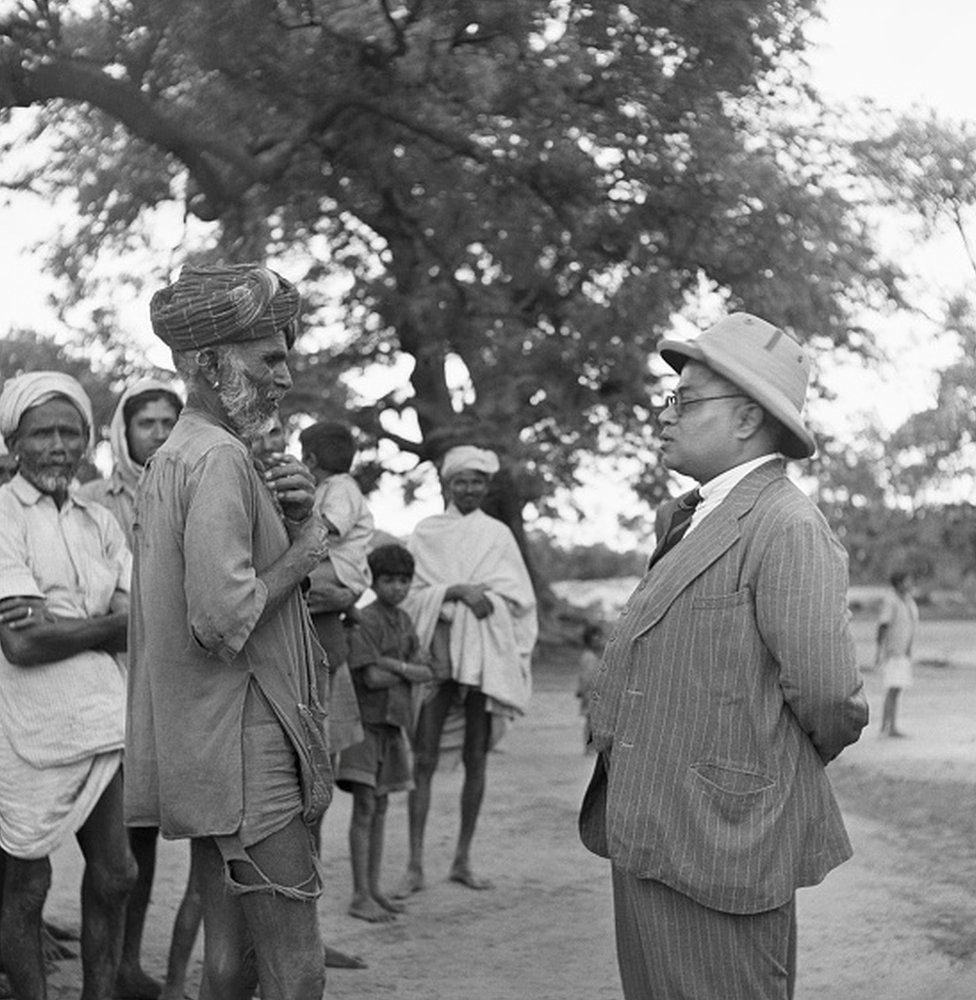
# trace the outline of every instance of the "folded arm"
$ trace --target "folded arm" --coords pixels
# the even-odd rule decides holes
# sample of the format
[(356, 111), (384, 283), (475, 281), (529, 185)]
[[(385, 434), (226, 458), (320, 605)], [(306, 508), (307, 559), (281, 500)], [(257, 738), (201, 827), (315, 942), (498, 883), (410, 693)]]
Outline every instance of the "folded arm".
[(112, 653), (125, 651), (128, 614), (124, 611), (115, 611), (108, 614), (86, 619), (69, 619), (57, 618), (49, 612), (43, 599), (34, 597), (11, 597), (0, 602), (0, 647), (9, 662), (19, 666), (28, 667), (59, 661), (81, 652), (96, 650)]

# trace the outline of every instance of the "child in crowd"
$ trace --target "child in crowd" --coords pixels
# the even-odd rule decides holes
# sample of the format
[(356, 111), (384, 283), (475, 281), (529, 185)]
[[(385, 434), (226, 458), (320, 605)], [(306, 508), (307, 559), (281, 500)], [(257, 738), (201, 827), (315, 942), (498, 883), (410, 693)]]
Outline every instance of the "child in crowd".
[(919, 618), (918, 609), (912, 594), (913, 579), (908, 572), (896, 571), (890, 575), (891, 589), (886, 593), (878, 620), (877, 631), (876, 664), (880, 665), (885, 693), (881, 725), (881, 733), (890, 737), (901, 737), (905, 735), (897, 728), (896, 721), (898, 698), (902, 689), (911, 686), (913, 678), (911, 655), (912, 645)]
[(366, 554), (373, 535), (373, 519), (365, 498), (349, 471), (355, 455), (355, 444), (350, 428), (340, 423), (319, 422), (304, 429), (300, 435), (302, 460), (316, 480), (315, 508), (330, 527), (329, 553), (310, 575), (310, 585), (306, 598), (316, 632), (328, 658), (329, 676), (319, 676), (319, 697), (329, 711), (329, 736), (331, 749), (338, 751), (359, 741), (362, 734), (348, 667), (348, 644), (344, 619), (371, 583)]
[(588, 753), (593, 753), (589, 719), (589, 694), (603, 653), (603, 630), (598, 624), (589, 623), (583, 627), (582, 637), (583, 649), (580, 655), (578, 680), (576, 694), (579, 701), (580, 714), (584, 717), (584, 750)]
[(389, 793), (412, 788), (408, 735), (415, 721), (413, 686), (431, 680), (432, 674), (420, 652), (419, 643), (409, 616), (399, 607), (408, 592), (414, 570), (414, 559), (405, 547), (393, 543), (376, 548), (368, 557), (376, 600), (361, 610), (359, 624), (351, 633), (350, 664), (365, 733), (364, 741), (341, 752), (336, 785), (354, 795), (349, 837), (353, 887), (349, 915), (371, 922), (390, 921), (405, 908), (382, 893), (379, 887), (386, 810)]
[(370, 574), (365, 556), (373, 533), (373, 521), (367, 502), (354, 478), (349, 472), (355, 455), (355, 443), (350, 429), (343, 424), (319, 422), (303, 430), (300, 436), (302, 459), (316, 480), (316, 509), (330, 525), (329, 554), (313, 574), (308, 599), (312, 614), (322, 611), (343, 611), (353, 606), (370, 584)]

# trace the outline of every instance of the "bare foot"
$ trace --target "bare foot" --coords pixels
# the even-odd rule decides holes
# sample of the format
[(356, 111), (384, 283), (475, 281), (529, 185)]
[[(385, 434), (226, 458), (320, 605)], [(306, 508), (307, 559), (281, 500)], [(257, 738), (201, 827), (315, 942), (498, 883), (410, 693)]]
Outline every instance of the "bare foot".
[(373, 899), (381, 906), (392, 913), (399, 914), (406, 912), (406, 907), (404, 903), (397, 901), (381, 893), (378, 892), (373, 894)]
[(71, 938), (68, 932), (58, 929), (57, 933), (61, 937), (55, 936), (48, 924), (44, 923), (41, 930), (42, 950), (44, 961), (48, 964), (60, 961), (72, 959), (77, 957), (77, 952), (62, 942), (68, 940), (77, 940), (77, 937)]
[(907, 734), (899, 730), (891, 729), (888, 733), (889, 736), (893, 738), (907, 738)]
[(54, 939), (58, 941), (80, 941), (80, 933), (71, 929), (63, 927), (45, 919), (43, 922), (43, 926), (46, 932)]
[(148, 976), (138, 964), (122, 964), (119, 968), (114, 987), (114, 997), (129, 1000), (158, 1000), (162, 991), (162, 984)]
[(479, 890), (488, 890), (494, 887), (492, 882), (487, 879), (482, 879), (475, 876), (468, 865), (463, 863), (455, 862), (449, 875), (450, 880), (464, 885), (472, 889)]
[(354, 955), (350, 955), (324, 943), (325, 961), (325, 967), (330, 968), (363, 969), (367, 968), (367, 964), (360, 956)]
[(371, 897), (364, 898), (354, 898), (347, 911), (349, 915), (368, 922), (375, 923), (389, 922), (396, 919), (396, 915), (383, 907)]
[(400, 900), (408, 898), (412, 894), (422, 891), (426, 888), (425, 878), (422, 872), (417, 870), (408, 868), (391, 894), (391, 898), (395, 900)]

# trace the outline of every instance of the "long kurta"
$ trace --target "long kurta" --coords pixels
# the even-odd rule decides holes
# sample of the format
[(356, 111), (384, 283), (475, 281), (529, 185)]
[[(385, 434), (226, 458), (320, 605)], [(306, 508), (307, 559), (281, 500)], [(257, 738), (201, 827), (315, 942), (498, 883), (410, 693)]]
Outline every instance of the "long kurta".
[[(20, 858), (46, 857), (83, 824), (119, 766), (123, 742), (124, 680), (112, 654), (99, 650), (86, 650), (61, 660), (33, 666), (11, 664), (0, 651), (0, 848)], [(49, 611), (61, 618), (79, 620), (124, 610), (128, 597), (131, 560), (121, 530), (107, 509), (72, 496), (59, 510), (53, 500), (19, 475), (0, 489), (0, 599), (17, 596), (43, 598)]]
[(300, 591), (297, 586), (277, 611), (258, 626), (269, 592), (258, 576), (286, 552), (290, 544), (281, 516), (243, 441), (207, 415), (187, 407), (167, 442), (150, 458), (137, 495), (132, 602), (126, 752), (125, 813), (128, 825), (158, 825), (168, 838), (232, 834), (240, 828), (243, 805), (241, 736), (245, 694), (253, 679), (272, 703), (299, 753), (301, 729), (295, 706), (308, 703), (314, 688), (314, 668), (323, 653), (314, 638)]

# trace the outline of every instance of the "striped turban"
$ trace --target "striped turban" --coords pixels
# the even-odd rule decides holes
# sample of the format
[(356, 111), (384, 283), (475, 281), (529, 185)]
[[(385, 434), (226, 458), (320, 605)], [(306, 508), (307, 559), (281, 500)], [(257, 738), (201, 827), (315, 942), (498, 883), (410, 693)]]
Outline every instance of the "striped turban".
[(441, 466), (440, 475), (443, 482), (448, 483), (453, 476), (462, 471), (476, 471), (492, 476), (499, 471), (499, 462), (497, 456), (493, 451), (468, 445), (453, 447), (445, 453)]
[(176, 282), (156, 292), (150, 301), (150, 316), (153, 329), (157, 336), (173, 350), (184, 351), (261, 339), (284, 331), (288, 348), (294, 344), (300, 299), (296, 287), (274, 271), (255, 262), (236, 265), (185, 266)]
[(93, 444), (93, 414), (89, 397), (79, 382), (71, 376), (58, 371), (38, 371), (24, 374), (7, 380), (0, 395), (0, 434), (5, 439), (11, 438), (16, 432), (23, 416), (28, 410), (59, 397), (64, 397), (77, 408), (84, 421), (89, 447)]

